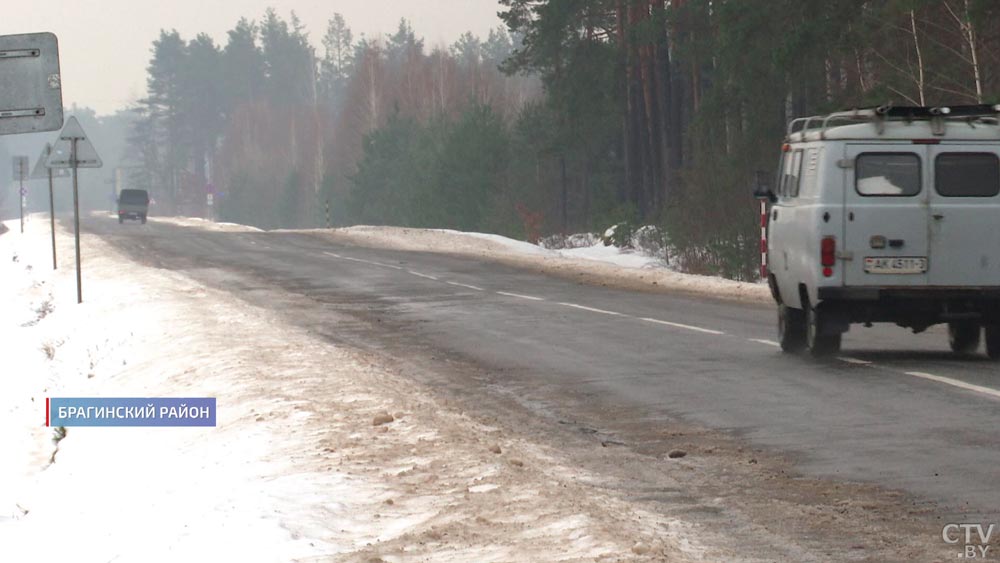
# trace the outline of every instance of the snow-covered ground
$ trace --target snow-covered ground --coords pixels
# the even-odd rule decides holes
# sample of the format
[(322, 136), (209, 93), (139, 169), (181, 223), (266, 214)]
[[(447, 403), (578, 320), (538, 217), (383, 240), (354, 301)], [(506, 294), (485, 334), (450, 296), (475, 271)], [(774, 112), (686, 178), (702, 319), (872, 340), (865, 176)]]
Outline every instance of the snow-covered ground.
[[(684, 560), (698, 551), (684, 534), (688, 525), (643, 511), (612, 494), (585, 485), (592, 477), (526, 436), (450, 408), (429, 390), (382, 366), (377, 358), (336, 346), (224, 292), (212, 290), (179, 273), (137, 265), (94, 236), (84, 236), (84, 304), (76, 305), (71, 237), (59, 235), (60, 270), (52, 272), (47, 225), (40, 217), (21, 236), (16, 229), (0, 236), (0, 342), (4, 342), (0, 398), (0, 562), (293, 561), (557, 561)], [(56, 430), (43, 426), (45, 397), (218, 397), (217, 428), (71, 428), (56, 445)], [(445, 236), (503, 246), (507, 242), (438, 232), (420, 237)]]

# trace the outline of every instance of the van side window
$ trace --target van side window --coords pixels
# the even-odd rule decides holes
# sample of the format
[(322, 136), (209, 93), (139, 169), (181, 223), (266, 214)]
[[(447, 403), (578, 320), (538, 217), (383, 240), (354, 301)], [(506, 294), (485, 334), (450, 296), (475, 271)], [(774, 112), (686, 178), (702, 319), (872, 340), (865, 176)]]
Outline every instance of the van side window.
[(921, 163), (918, 155), (911, 153), (863, 153), (858, 156), (855, 163), (856, 177), (856, 190), (861, 196), (900, 197), (915, 196), (921, 192)]
[(1000, 160), (996, 155), (989, 153), (944, 153), (937, 156), (935, 160), (935, 185), (938, 194), (947, 197), (992, 197), (1000, 194)]
[(797, 150), (790, 154), (786, 154), (784, 161), (784, 166), (779, 196), (791, 198), (797, 197), (799, 192), (799, 182), (801, 170), (802, 154), (802, 150)]

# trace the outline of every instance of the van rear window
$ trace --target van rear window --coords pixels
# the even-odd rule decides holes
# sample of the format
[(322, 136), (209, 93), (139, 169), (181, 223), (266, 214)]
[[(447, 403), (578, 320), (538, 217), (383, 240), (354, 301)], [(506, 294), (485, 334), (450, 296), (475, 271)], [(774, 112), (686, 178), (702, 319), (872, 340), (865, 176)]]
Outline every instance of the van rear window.
[(119, 201), (124, 204), (141, 205), (147, 205), (149, 200), (148, 191), (127, 189), (120, 192), (119, 197)]
[(920, 158), (914, 153), (863, 153), (856, 158), (856, 190), (861, 196), (901, 197), (918, 195), (921, 190), (921, 172)]
[(935, 183), (937, 192), (942, 196), (951, 197), (992, 197), (1000, 194), (1000, 160), (996, 155), (989, 153), (945, 153), (937, 156), (935, 162)]

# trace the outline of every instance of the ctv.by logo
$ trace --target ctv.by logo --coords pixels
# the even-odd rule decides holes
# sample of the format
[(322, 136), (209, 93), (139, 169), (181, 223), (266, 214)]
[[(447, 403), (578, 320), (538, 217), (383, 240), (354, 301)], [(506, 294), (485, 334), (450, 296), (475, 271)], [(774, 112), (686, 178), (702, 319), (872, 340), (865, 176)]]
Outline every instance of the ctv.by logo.
[(982, 524), (946, 524), (942, 530), (942, 538), (948, 545), (959, 545), (964, 539), (964, 552), (960, 553), (959, 558), (970, 559), (985, 559), (991, 547), (989, 544), (997, 525), (993, 524), (986, 526)]

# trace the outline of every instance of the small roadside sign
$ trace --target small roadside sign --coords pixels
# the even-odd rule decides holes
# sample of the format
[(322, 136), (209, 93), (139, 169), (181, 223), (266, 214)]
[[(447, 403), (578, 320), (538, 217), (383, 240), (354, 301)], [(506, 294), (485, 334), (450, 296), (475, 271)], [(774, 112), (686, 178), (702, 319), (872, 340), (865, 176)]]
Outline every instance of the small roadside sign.
[(12, 177), (13, 181), (23, 181), (29, 179), (29, 164), (27, 156), (14, 156), (12, 159)]

